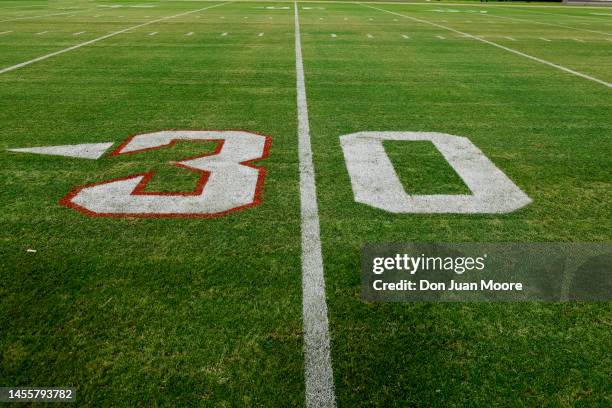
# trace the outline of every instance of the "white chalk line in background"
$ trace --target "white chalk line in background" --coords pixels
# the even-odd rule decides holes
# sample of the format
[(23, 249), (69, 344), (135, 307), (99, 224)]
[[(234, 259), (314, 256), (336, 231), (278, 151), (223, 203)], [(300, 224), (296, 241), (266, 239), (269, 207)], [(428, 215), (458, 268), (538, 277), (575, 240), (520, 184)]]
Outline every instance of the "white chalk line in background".
[(107, 39), (126, 32), (160, 22), (171, 19), (195, 13), (231, 3), (232, 2), (226, 2), (186, 12), (153, 20), (148, 22), (129, 27), (79, 44), (39, 57), (33, 59), (28, 61), (1, 69), (0, 70), (0, 74), (16, 70), (29, 65), (76, 49)]
[(297, 1), (294, 5), (295, 31), (296, 77), (297, 99), (299, 160), (300, 178), (301, 234), (302, 254), (302, 280), (303, 304), (305, 388), (306, 407), (311, 408), (335, 407), (335, 397), (331, 359), (324, 274), (314, 168), (311, 144), (303, 63), (302, 56), (298, 8)]
[(84, 12), (84, 10), (82, 11), (66, 12), (43, 15), (31, 16), (18, 17), (9, 19), (1, 20), (0, 19), (0, 23), (7, 22), (22, 20), (31, 19), (41, 18), (54, 16), (67, 15), (73, 15), (75, 14)]
[(361, 3), (356, 3), (368, 8), (370, 8), (412, 20), (418, 22), (440, 28), (453, 32), (493, 46), (515, 54), (532, 60), (555, 68), (562, 71), (581, 77), (588, 80), (596, 82), (609, 88), (612, 88), (612, 84), (605, 81), (577, 71), (565, 67), (519, 51), (502, 45), (468, 33), (467, 33), (439, 24), (426, 20), (398, 13)]

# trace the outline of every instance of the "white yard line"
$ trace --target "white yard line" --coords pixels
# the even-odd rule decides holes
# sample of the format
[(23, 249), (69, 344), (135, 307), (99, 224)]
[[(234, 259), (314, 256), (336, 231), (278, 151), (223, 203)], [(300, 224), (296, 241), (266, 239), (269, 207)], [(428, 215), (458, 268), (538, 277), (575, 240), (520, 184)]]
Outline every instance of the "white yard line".
[(311, 145), (303, 63), (302, 56), (298, 8), (297, 1), (294, 6), (297, 102), (300, 181), (301, 229), (303, 310), (305, 370), (305, 395), (307, 408), (324, 408), (335, 407), (335, 397), (331, 359), (324, 274), (320, 234), (320, 230), (313, 158)]
[(55, 16), (63, 15), (67, 15), (79, 13), (81, 13), (84, 11), (78, 11), (74, 12), (66, 12), (58, 13), (43, 15), (33, 16), (19, 17), (10, 19), (0, 20), (0, 23), (13, 21), (31, 19), (41, 18)]
[(477, 36), (466, 33), (452, 28), (429, 21), (390, 11), (362, 3), (356, 3), (363, 6), (406, 18), (414, 21), (444, 29), (458, 34), (462, 34), (465, 36), (490, 45), (546, 65), (550, 66), (557, 69), (603, 85), (609, 88), (612, 88), (612, 83), (607, 82), (580, 72), (562, 66), (539, 58), (522, 52), (496, 43)]
[(87, 41), (61, 50), (35, 58), (31, 60), (18, 64), (1, 69), (0, 70), (0, 74), (16, 70), (34, 63), (71, 51), (115, 36), (129, 31), (167, 20), (202, 11), (231, 3), (229, 2), (218, 4), (178, 14), (157, 19), (144, 23), (133, 26)]

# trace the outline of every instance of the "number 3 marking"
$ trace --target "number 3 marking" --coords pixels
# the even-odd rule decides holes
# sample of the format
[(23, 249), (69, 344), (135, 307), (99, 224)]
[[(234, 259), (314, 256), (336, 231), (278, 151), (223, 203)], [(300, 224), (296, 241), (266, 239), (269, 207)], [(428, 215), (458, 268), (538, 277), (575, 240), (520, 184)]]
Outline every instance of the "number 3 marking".
[[(355, 201), (394, 213), (509, 213), (530, 203), (531, 199), (518, 187), (477, 148), (467, 138), (445, 134), (426, 132), (361, 132), (342, 136), (340, 139), (354, 195)], [(462, 179), (471, 191), (472, 195), (410, 195), (406, 193), (383, 147), (382, 140), (417, 141), (431, 141)]]
[(138, 135), (129, 138), (110, 155), (115, 156), (137, 153), (173, 145), (178, 141), (186, 140), (195, 141), (213, 141), (218, 143), (214, 153), (183, 160), (174, 165), (202, 174), (193, 192), (168, 193), (164, 192), (148, 192), (144, 191), (155, 173), (150, 172), (78, 187), (62, 199), (60, 203), (92, 216), (109, 217), (214, 217), (257, 205), (261, 202), (261, 192), (265, 175), (265, 169), (253, 166), (250, 162), (267, 157), (271, 141), (269, 137), (242, 131), (163, 131)]

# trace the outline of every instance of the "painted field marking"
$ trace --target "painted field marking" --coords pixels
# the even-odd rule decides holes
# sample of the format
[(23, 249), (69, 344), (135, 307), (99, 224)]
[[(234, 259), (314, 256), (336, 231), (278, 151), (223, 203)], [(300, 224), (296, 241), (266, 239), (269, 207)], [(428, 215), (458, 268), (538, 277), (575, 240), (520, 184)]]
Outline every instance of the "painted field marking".
[(368, 33), (368, 34), (365, 35), (369, 38), (373, 38), (373, 35), (372, 35)]
[(152, 32), (147, 35), (151, 36), (154, 36), (158, 34), (158, 32)]
[(0, 23), (14, 21), (20, 20), (31, 19), (41, 18), (54, 16), (74, 14), (84, 12), (82, 11), (77, 11), (75, 12), (66, 12), (58, 13), (43, 15), (34, 16), (20, 17), (10, 19), (0, 20)]
[(226, 32), (224, 32), (220, 35), (223, 36), (227, 36), (228, 33)]
[(445, 40), (445, 37), (441, 35), (437, 35), (436, 37), (441, 40)]
[(95, 160), (100, 158), (115, 142), (106, 142), (102, 143), (93, 143), (72, 145), (47, 146), (24, 148), (20, 148), (6, 149), (11, 152), (28, 153), (46, 155), (62, 156), (76, 158), (82, 158)]
[(410, 39), (411, 38), (407, 35), (402, 35), (402, 37), (406, 39)]
[(80, 32), (76, 32), (71, 35), (75, 36), (78, 36), (82, 34), (86, 33), (86, 31), (82, 31)]
[(5, 32), (0, 32), (0, 35), (3, 35), (8, 34), (13, 32), (11, 31), (3, 31)]
[(44, 31), (36, 33), (36, 35), (42, 35), (48, 33), (48, 31)]
[[(467, 138), (453, 135), (431, 132), (369, 132), (365, 131), (341, 136), (340, 141), (350, 178), (355, 201), (393, 213), (452, 213), (463, 214), (486, 213), (509, 213), (529, 204), (533, 201), (498, 168)], [(406, 192), (383, 146), (383, 142), (388, 140), (409, 142), (422, 141), (431, 142), (444, 157), (470, 190), (470, 194), (458, 195), (453, 194), (415, 195)]]
[(334, 33), (332, 33), (331, 36), (332, 38), (336, 38), (338, 36)]
[(303, 62), (302, 57), (299, 17), (297, 2), (294, 2), (296, 74), (300, 183), (301, 235), (302, 253), (302, 273), (304, 344), (305, 396), (306, 408), (335, 408), (335, 396), (331, 360), (326, 298), (320, 232), (320, 226), (316, 190), (315, 174), (311, 144)]
[(90, 45), (126, 32), (170, 19), (171, 19), (198, 12), (212, 8), (222, 6), (232, 2), (226, 2), (186, 12), (170, 16), (164, 17), (144, 23), (140, 24), (117, 31), (108, 34), (67, 48), (48, 54), (33, 59), (19, 64), (0, 69), (0, 74), (12, 71), (32, 64), (85, 46)]
[(459, 34), (463, 34), (476, 40), (504, 50), (540, 63), (591, 81), (596, 82), (609, 88), (612, 88), (612, 83), (607, 82), (591, 76), (539, 58), (522, 52), (502, 45), (471, 34), (466, 33), (452, 28), (425, 20), (394, 12), (361, 3), (356, 3), (363, 6), (392, 14), (418, 22), (447, 30)]
[(513, 39), (515, 38), (509, 36), (505, 36), (504, 38), (509, 40), (512, 41), (516, 41), (516, 39)]
[(184, 35), (186, 36), (191, 36), (195, 33), (193, 32), (189, 32)]
[(552, 41), (543, 37), (540, 37), (539, 39), (546, 42), (550, 42)]

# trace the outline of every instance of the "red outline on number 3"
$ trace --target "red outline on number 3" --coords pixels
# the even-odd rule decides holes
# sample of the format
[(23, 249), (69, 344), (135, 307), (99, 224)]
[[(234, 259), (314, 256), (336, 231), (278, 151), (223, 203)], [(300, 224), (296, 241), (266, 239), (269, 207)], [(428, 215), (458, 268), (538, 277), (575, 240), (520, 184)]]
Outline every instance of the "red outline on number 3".
[[(272, 140), (270, 136), (246, 130), (229, 129), (225, 130), (200, 130), (204, 131), (216, 131), (220, 132), (233, 131), (239, 131), (266, 137), (262, 155), (258, 158), (237, 163), (259, 170), (253, 202), (221, 212), (209, 214), (195, 213), (103, 213), (94, 212), (71, 201), (80, 191), (86, 188), (134, 178), (139, 176), (143, 176), (142, 180), (130, 195), (188, 196), (196, 196), (202, 194), (209, 176), (210, 172), (196, 169), (174, 162), (175, 166), (182, 167), (194, 172), (202, 174), (193, 191), (189, 192), (145, 192), (144, 190), (156, 172), (146, 172), (75, 187), (59, 201), (59, 204), (78, 211), (92, 217), (137, 218), (211, 218), (220, 217), (236, 211), (256, 206), (262, 203), (262, 196), (265, 177), (267, 173), (266, 168), (253, 165), (252, 162), (268, 158)], [(126, 139), (111, 153), (106, 156), (111, 157), (127, 154), (139, 153), (175, 145), (177, 141), (191, 141), (184, 139), (173, 139), (167, 144), (124, 153), (120, 152), (134, 137), (160, 131), (160, 130), (131, 135)], [(212, 156), (220, 153), (224, 143), (224, 139), (194, 139), (193, 141), (207, 141), (218, 142), (214, 152), (193, 157), (181, 159), (180, 162), (208, 156)], [(178, 130), (161, 130), (162, 131), (182, 131), (186, 129)]]

